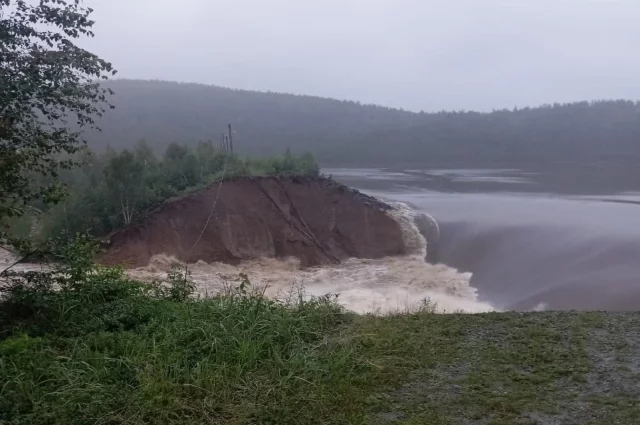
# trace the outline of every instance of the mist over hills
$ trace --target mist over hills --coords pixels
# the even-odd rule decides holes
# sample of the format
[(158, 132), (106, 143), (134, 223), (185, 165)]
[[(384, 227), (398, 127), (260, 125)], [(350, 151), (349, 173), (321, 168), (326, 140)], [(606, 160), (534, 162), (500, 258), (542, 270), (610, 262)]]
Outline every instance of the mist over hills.
[(620, 100), (547, 105), (539, 107), (494, 111), (489, 113), (467, 112), (418, 113), (379, 106), (308, 96), (236, 90), (212, 86), (161, 81), (115, 80), (104, 83), (116, 92), (111, 101), (117, 107), (105, 115), (100, 124), (103, 131), (86, 133), (91, 148), (102, 150), (109, 146), (117, 150), (134, 146), (142, 138), (160, 152), (171, 142), (191, 144), (208, 140), (217, 141), (230, 122), (235, 129), (235, 145), (239, 153), (263, 155), (280, 153), (288, 148), (295, 152), (310, 151), (322, 165), (383, 166), (418, 164), (453, 164), (465, 166), (512, 163), (516, 164), (564, 161), (634, 160), (640, 157), (640, 102)]

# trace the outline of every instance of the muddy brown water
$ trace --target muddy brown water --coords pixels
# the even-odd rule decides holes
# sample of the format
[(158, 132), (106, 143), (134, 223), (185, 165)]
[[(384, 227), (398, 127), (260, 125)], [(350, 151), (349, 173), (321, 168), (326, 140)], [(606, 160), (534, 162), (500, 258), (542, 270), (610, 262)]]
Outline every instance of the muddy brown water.
[(533, 310), (538, 309), (627, 311), (640, 309), (640, 172), (614, 165), (593, 165), (573, 167), (562, 165), (541, 170), (523, 170), (515, 168), (487, 169), (458, 169), (418, 168), (395, 170), (367, 169), (328, 169), (324, 171), (341, 182), (378, 197), (406, 203), (416, 209), (433, 215), (440, 223), (441, 233), (439, 261), (463, 272), (472, 272), (471, 286), (477, 289), (479, 299), (503, 310)]
[[(546, 309), (627, 311), (640, 309), (640, 175), (633, 167), (591, 165), (575, 168), (562, 165), (541, 170), (509, 168), (467, 169), (412, 168), (395, 170), (367, 169), (328, 169), (324, 172), (339, 181), (376, 197), (409, 205), (413, 210), (401, 206), (395, 213), (397, 219), (405, 218), (403, 226), (405, 243), (414, 246), (412, 255), (371, 260), (349, 260), (339, 265), (307, 269), (290, 260), (261, 259), (237, 265), (198, 262), (189, 266), (201, 295), (213, 294), (237, 278), (240, 273), (247, 273), (255, 284), (269, 287), (269, 296), (275, 296), (295, 285), (303, 286), (312, 295), (340, 293), (339, 301), (347, 308), (361, 313), (394, 311), (419, 306), (426, 297), (436, 303), (439, 311), (538, 310)], [(424, 263), (424, 240), (410, 221), (416, 211), (435, 216), (441, 226), (438, 252), (439, 266)], [(174, 260), (161, 255), (148, 266), (132, 271), (134, 278), (162, 278)], [(10, 262), (10, 258), (3, 259), (0, 252), (0, 265)], [(27, 269), (40, 266), (19, 265)]]

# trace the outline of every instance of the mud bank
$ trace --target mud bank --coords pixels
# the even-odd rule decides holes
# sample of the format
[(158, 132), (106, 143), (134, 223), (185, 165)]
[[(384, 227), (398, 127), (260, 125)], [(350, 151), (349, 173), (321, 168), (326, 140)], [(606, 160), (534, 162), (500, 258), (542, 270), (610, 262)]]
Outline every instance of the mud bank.
[(122, 265), (128, 268), (145, 267), (155, 255), (167, 255), (187, 264), (196, 262), (238, 264), (244, 261), (262, 258), (297, 258), (302, 267), (336, 264), (349, 258), (379, 259), (385, 257), (407, 254), (401, 226), (386, 212), (392, 207), (328, 179), (279, 178), (241, 178), (210, 186), (183, 197), (171, 200), (150, 213), (138, 223), (109, 235), (105, 251), (98, 260), (104, 265)]
[(111, 235), (107, 249), (99, 260), (104, 264), (126, 266), (131, 277), (142, 280), (162, 280), (174, 264), (178, 263), (189, 272), (200, 296), (211, 296), (238, 285), (240, 273), (250, 278), (253, 287), (276, 299), (301, 289), (308, 296), (338, 295), (337, 301), (347, 309), (359, 313), (385, 314), (418, 309), (427, 301), (440, 313), (461, 311), (473, 313), (494, 310), (491, 305), (478, 301), (476, 290), (469, 285), (470, 275), (443, 265), (431, 265), (425, 259), (435, 257), (430, 248), (437, 248), (439, 229), (434, 219), (401, 203), (385, 203), (327, 179), (308, 179), (244, 178), (225, 182), (219, 190), (216, 185), (168, 202), (136, 224)]

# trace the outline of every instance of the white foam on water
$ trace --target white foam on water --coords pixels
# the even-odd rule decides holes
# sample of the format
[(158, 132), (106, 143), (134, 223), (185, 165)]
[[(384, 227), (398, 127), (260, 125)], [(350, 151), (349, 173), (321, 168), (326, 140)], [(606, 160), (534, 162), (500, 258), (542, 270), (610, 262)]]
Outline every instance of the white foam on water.
[(40, 264), (26, 263), (20, 262), (21, 257), (17, 254), (3, 247), (0, 247), (0, 273), (4, 272), (5, 270), (9, 270), (13, 272), (18, 272), (39, 271), (47, 268), (45, 266)]
[(16, 254), (1, 246), (0, 247), (0, 267), (4, 266), (7, 267), (11, 265), (13, 263), (19, 258)]
[[(265, 288), (265, 296), (275, 298), (290, 290), (292, 286), (303, 287), (307, 295), (320, 296), (328, 294), (338, 294), (337, 302), (347, 309), (357, 313), (385, 314), (418, 310), (428, 300), (438, 313), (462, 312), (476, 313), (496, 310), (490, 304), (478, 301), (477, 292), (470, 284), (471, 273), (463, 273), (444, 265), (431, 265), (426, 262), (427, 243), (415, 224), (416, 217), (420, 214), (404, 204), (394, 203), (393, 208), (389, 213), (400, 225), (408, 255), (378, 259), (349, 259), (339, 264), (303, 269), (296, 259), (283, 259), (264, 258), (244, 262), (236, 266), (219, 263), (208, 264), (201, 261), (188, 267), (200, 295), (209, 296), (219, 293), (230, 284), (238, 282), (240, 273), (247, 274), (254, 287)], [(148, 267), (129, 271), (132, 277), (148, 280), (166, 278), (166, 272), (176, 260), (166, 256), (155, 256)]]
[(427, 242), (423, 235), (420, 232), (416, 224), (416, 220), (420, 214), (426, 215), (412, 209), (404, 203), (396, 202), (387, 202), (393, 208), (388, 213), (400, 226), (404, 243), (406, 250), (409, 255), (418, 255), (425, 259), (427, 252)]

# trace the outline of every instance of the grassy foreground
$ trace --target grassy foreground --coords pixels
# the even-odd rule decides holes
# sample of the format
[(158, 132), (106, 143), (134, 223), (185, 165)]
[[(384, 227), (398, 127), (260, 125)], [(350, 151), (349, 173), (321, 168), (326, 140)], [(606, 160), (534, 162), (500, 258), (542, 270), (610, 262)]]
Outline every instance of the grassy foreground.
[(125, 280), (121, 272), (77, 263), (53, 276), (59, 287), (51, 288), (43, 279), (52, 279), (51, 274), (15, 277), (13, 289), (6, 293), (0, 307), (0, 424), (464, 424), (640, 424), (640, 315), (596, 313), (513, 313), (473, 315), (436, 315), (428, 311), (387, 317), (357, 316), (343, 312), (328, 298), (305, 301), (295, 294), (277, 303), (250, 292), (245, 282), (214, 299), (188, 300), (189, 286), (174, 275), (166, 285), (147, 286)]

